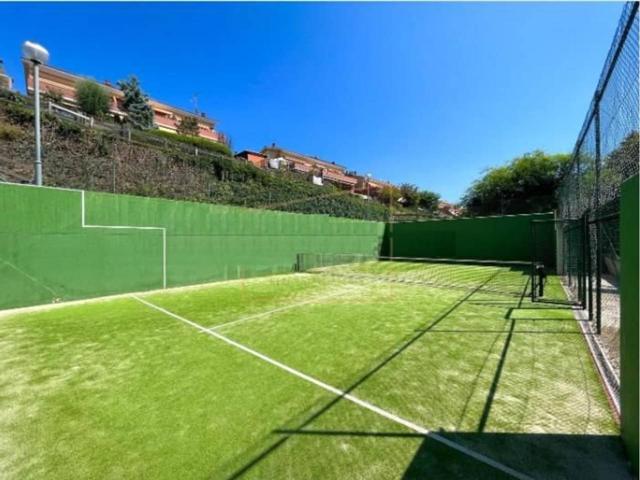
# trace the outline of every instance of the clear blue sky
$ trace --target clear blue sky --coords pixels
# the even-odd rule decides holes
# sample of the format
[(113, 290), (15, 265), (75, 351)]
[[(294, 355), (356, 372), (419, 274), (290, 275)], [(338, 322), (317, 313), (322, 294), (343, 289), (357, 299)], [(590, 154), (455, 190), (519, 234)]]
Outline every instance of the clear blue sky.
[(235, 150), (259, 149), (272, 142), (342, 164), (357, 171), (395, 182), (412, 182), (455, 202), (485, 168), (505, 162), (522, 153), (538, 148), (553, 152), (572, 150), (622, 10), (622, 3), (559, 3), (297, 4), (70, 4), (0, 4), (0, 53), (21, 91), (25, 88), (19, 58), (21, 41), (31, 38), (49, 48), (53, 65), (102, 80), (114, 81), (135, 73), (151, 96), (182, 107), (193, 108), (192, 97), (197, 94), (200, 108), (219, 121), (219, 128), (231, 136)]

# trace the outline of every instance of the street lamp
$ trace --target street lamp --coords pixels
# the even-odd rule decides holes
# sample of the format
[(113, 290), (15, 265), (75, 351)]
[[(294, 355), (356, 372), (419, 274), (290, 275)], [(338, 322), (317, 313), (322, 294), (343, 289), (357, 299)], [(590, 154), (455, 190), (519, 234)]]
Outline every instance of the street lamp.
[(39, 68), (41, 64), (46, 64), (49, 58), (49, 52), (42, 46), (33, 42), (25, 41), (22, 46), (22, 53), (24, 58), (32, 62), (34, 70), (34, 85), (35, 107), (35, 130), (36, 148), (35, 171), (35, 184), (41, 187), (42, 183), (41, 135), (40, 128), (40, 101)]

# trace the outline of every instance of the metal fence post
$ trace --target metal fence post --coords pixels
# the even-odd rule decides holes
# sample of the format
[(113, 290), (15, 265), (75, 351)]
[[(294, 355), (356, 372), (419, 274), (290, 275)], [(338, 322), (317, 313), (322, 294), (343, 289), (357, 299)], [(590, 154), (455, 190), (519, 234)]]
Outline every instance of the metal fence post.
[(582, 309), (587, 309), (587, 289), (589, 277), (588, 276), (588, 265), (590, 260), (588, 246), (588, 237), (589, 233), (588, 226), (588, 219), (586, 214), (583, 214), (581, 219), (580, 232), (581, 237), (582, 261), (581, 278), (582, 276), (582, 295), (580, 299)]
[(600, 215), (599, 209), (600, 205), (600, 186), (601, 152), (600, 108), (601, 92), (597, 92), (594, 105), (595, 110), (594, 114), (595, 138), (595, 197), (594, 201), (595, 205), (594, 211), (595, 213), (596, 243), (596, 330), (597, 334), (601, 334), (601, 318), (602, 314), (601, 301), (602, 256), (602, 248), (601, 227), (599, 219)]

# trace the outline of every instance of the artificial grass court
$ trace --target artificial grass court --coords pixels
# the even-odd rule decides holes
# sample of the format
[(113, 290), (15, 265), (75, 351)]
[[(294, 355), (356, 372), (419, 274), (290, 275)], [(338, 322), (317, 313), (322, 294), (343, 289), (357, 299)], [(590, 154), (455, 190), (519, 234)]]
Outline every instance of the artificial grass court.
[(305, 479), (476, 478), (628, 478), (618, 430), (580, 330), (556, 277), (548, 278), (546, 300), (533, 303), (527, 297), (528, 272), (512, 266), (370, 261), (311, 269), (306, 273), (227, 282), (0, 316), (0, 477), (10, 479), (41, 478), (147, 478), (162, 479), (301, 478)]

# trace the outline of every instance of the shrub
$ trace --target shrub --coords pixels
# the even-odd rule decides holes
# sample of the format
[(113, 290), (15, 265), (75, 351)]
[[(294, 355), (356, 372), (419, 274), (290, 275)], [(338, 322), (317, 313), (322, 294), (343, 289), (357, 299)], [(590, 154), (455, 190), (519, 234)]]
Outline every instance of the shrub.
[(9, 141), (18, 140), (24, 137), (24, 131), (18, 127), (6, 123), (0, 122), (0, 140)]
[(2, 88), (0, 88), (0, 98), (8, 100), (12, 102), (21, 103), (23, 104), (26, 103), (26, 98), (21, 95), (17, 92), (16, 92)]
[(3, 108), (2, 108), (6, 116), (11, 122), (15, 124), (24, 125), (33, 124), (35, 116), (34, 111), (28, 108), (16, 103), (4, 103)]
[(76, 83), (76, 98), (78, 105), (83, 112), (88, 115), (100, 117), (107, 113), (109, 110), (110, 99), (105, 89), (96, 82), (91, 80), (82, 80)]
[(186, 116), (178, 123), (177, 130), (178, 134), (188, 136), (198, 136), (199, 131), (199, 127), (198, 122), (196, 118), (191, 116)]
[(157, 137), (165, 138), (171, 141), (192, 145), (199, 148), (231, 157), (231, 151), (228, 146), (221, 143), (210, 140), (200, 137), (195, 137), (173, 133), (161, 130), (151, 130), (146, 132)]
[(82, 132), (82, 128), (78, 124), (71, 122), (65, 120), (59, 119), (56, 129), (56, 133), (61, 137), (66, 138), (77, 138), (81, 136)]
[(63, 101), (63, 95), (61, 92), (54, 90), (50, 90), (43, 94), (42, 98), (46, 104), (46, 102), (51, 102), (57, 104), (61, 104)]

